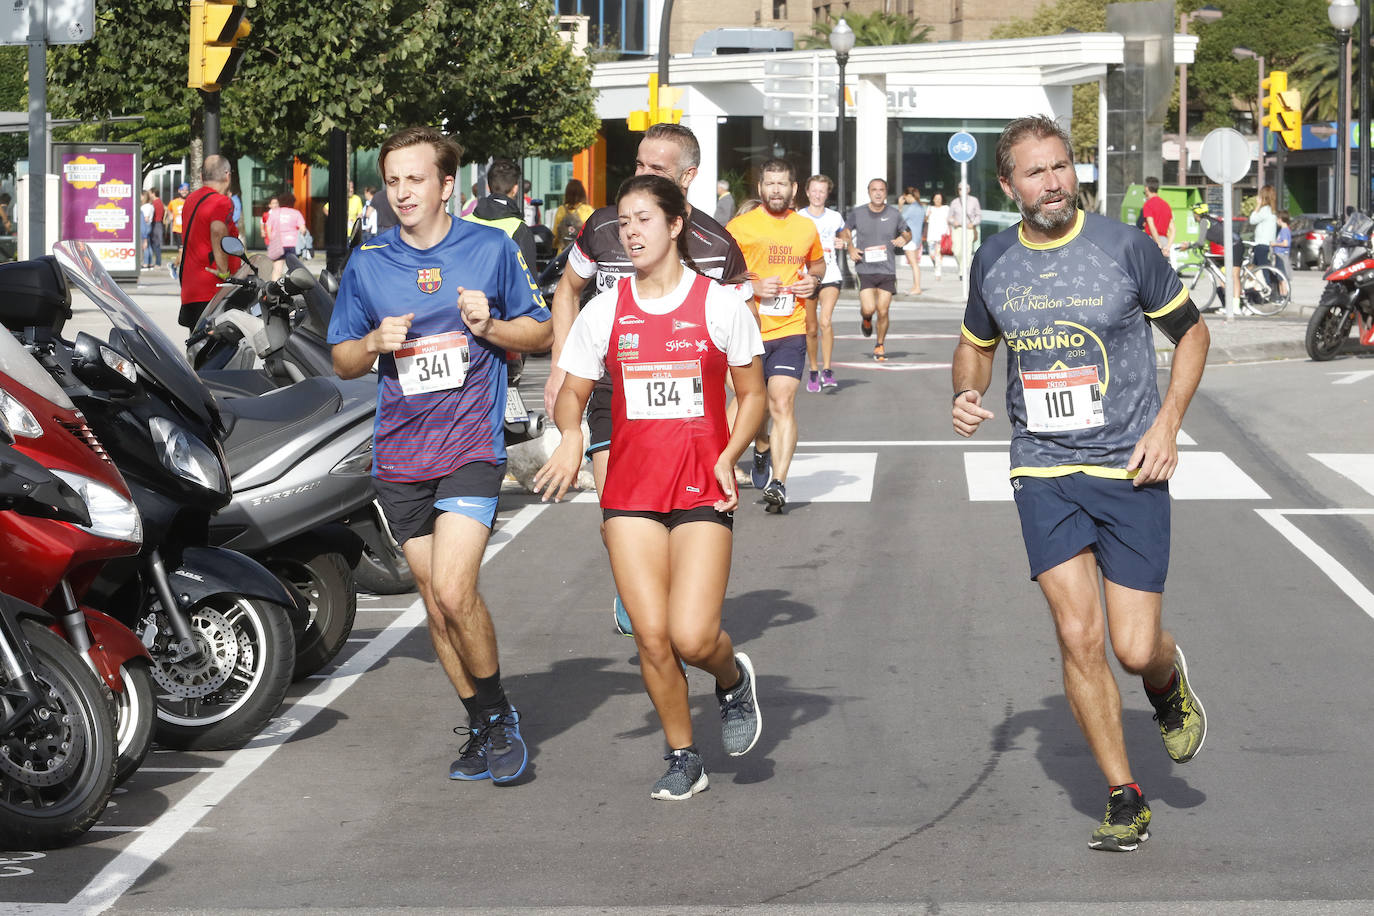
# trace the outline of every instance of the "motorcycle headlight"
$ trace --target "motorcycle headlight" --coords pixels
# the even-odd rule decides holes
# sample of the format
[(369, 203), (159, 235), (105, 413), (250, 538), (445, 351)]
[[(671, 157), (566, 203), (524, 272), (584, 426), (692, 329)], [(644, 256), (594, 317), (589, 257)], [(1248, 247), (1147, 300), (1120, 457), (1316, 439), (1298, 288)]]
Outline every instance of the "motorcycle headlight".
[(0, 389), (0, 412), (14, 435), (29, 438), (37, 438), (43, 434), (42, 427), (31, 412), (21, 403), (6, 391)]
[(64, 470), (55, 470), (51, 472), (72, 487), (86, 503), (91, 520), (91, 526), (78, 526), (98, 536), (140, 544), (142, 540), (141, 518), (134, 504), (112, 488), (85, 476)]
[(367, 440), (361, 443), (351, 451), (331, 469), (330, 474), (338, 476), (357, 476), (370, 475), (372, 466), (373, 439), (369, 436)]
[(227, 483), (221, 462), (216, 454), (199, 439), (165, 417), (155, 417), (149, 420), (150, 431), (159, 448), (159, 456), (164, 467), (181, 477), (214, 492), (222, 494), (227, 491)]

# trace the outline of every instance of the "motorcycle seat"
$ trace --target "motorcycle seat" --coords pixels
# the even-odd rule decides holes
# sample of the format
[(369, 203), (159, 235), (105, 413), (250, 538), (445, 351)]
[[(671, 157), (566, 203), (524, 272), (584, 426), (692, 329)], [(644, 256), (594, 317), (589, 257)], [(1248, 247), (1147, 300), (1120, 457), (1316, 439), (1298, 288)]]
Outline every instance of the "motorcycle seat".
[(337, 413), (343, 400), (336, 386), (329, 379), (313, 378), (257, 397), (217, 399), (226, 430), (223, 446), (231, 476), (236, 476), (278, 451), (303, 431)]
[(233, 370), (202, 370), (197, 373), (216, 398), (254, 398), (277, 390), (279, 386), (262, 371), (255, 369), (241, 369)]

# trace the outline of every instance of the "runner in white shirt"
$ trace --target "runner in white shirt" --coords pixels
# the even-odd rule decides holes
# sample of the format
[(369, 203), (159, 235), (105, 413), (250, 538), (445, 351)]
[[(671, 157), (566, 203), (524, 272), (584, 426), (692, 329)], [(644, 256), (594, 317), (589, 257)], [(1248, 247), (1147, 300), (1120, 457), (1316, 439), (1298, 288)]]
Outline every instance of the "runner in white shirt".
[[(826, 269), (819, 291), (817, 300), (812, 300), (807, 311), (807, 352), (810, 371), (806, 390), (815, 393), (821, 389), (838, 387), (830, 367), (834, 341), (832, 318), (841, 287), (842, 276), (836, 255), (836, 235), (844, 228), (844, 219), (838, 212), (825, 206), (833, 187), (833, 182), (828, 176), (817, 174), (808, 179), (806, 190), (809, 206), (799, 212), (813, 220), (816, 225), (824, 254)], [(821, 364), (818, 378), (817, 351), (818, 337), (821, 354)]]

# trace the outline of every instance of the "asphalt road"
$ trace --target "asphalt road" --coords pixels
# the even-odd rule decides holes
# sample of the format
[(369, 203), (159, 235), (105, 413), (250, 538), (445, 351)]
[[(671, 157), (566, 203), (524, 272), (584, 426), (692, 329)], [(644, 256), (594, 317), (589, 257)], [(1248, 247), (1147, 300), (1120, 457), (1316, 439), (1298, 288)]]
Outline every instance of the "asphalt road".
[(361, 599), (357, 627), (339, 667), (299, 686), (269, 732), (242, 751), (201, 754), (155, 752), (83, 843), (62, 851), (0, 855), (0, 896), (9, 912), (192, 912), (278, 909), (703, 913), (741, 907), (762, 913), (1368, 913), (1374, 905), (1374, 840), (1368, 824), (1374, 589), (1374, 437), (1365, 426), (1374, 379), (1361, 358), (1211, 364), (1181, 436), (1166, 622), (1185, 649), (1211, 724), (1205, 750), (1186, 767), (1168, 761), (1138, 682), (1120, 676), (1133, 771), (1155, 810), (1151, 841), (1133, 855), (1094, 854), (1085, 843), (1105, 804), (1105, 788), (1063, 699), (1053, 630), (1027, 568), (1007, 479), (1004, 411), (970, 442), (950, 431), (948, 362), (960, 321), (957, 305), (900, 303), (884, 366), (869, 363), (853, 306), (839, 309), (838, 392), (800, 396), (801, 443), (784, 516), (766, 515), (750, 490), (739, 513), (725, 626), (757, 666), (765, 733), (749, 756), (729, 759), (721, 749), (709, 676), (691, 673), (694, 720), (712, 788), (687, 803), (651, 802), (647, 791), (662, 771), (662, 737), (640, 681), (633, 644), (611, 630), (611, 583), (591, 498), (547, 506), (525, 496), (505, 496), (481, 585), (496, 620), (508, 692), (522, 711), (533, 763), (515, 786), (449, 782), (460, 710), (435, 661), (415, 596)]

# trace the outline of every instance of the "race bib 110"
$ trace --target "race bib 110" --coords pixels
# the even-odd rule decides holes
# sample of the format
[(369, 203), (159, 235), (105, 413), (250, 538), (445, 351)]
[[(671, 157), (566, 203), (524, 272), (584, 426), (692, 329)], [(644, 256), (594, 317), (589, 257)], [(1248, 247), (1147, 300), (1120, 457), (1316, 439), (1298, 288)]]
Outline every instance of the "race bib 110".
[(1027, 414), (1027, 428), (1032, 432), (1055, 432), (1104, 426), (1104, 410), (1097, 366), (1093, 366), (1037, 371), (1021, 371), (1021, 378)]

